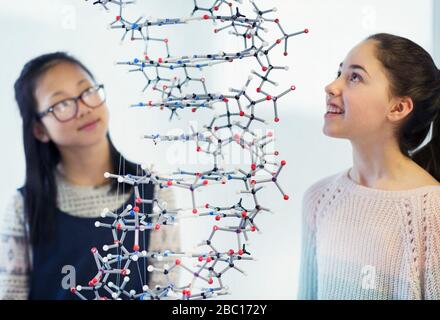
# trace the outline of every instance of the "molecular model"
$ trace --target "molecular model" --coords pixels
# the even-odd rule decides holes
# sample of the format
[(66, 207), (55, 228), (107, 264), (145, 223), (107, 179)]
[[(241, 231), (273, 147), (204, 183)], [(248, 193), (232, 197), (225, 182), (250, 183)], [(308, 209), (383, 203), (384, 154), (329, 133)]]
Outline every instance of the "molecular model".
[[(205, 299), (228, 294), (228, 288), (223, 282), (224, 274), (233, 269), (244, 274), (241, 264), (254, 259), (246, 247), (249, 242), (249, 235), (260, 230), (256, 222), (257, 216), (271, 211), (258, 202), (259, 191), (266, 185), (277, 187), (283, 200), (290, 199), (279, 184), (279, 176), (287, 162), (277, 160), (278, 151), (269, 151), (267, 146), (274, 142), (273, 131), (258, 135), (254, 129), (254, 123), (266, 125), (267, 120), (257, 114), (261, 108), (273, 107), (273, 122), (279, 122), (278, 100), (297, 88), (290, 86), (278, 94), (268, 93), (269, 89), (278, 85), (272, 76), (275, 70), (286, 71), (287, 67), (275, 65), (272, 59), (275, 48), (282, 46), (284, 55), (288, 56), (288, 40), (293, 36), (308, 33), (307, 29), (291, 34), (286, 33), (277, 18), (269, 18), (277, 9), (261, 10), (254, 1), (230, 0), (211, 0), (212, 5), (205, 7), (199, 6), (200, 0), (194, 0), (194, 8), (187, 18), (148, 19), (144, 17), (131, 20), (125, 14), (126, 5), (135, 5), (133, 1), (98, 0), (92, 3), (108, 10), (116, 9), (114, 21), (110, 25), (111, 29), (122, 29), (122, 40), (142, 41), (145, 45), (142, 57), (116, 63), (130, 68), (131, 72), (143, 73), (146, 83), (144, 91), (150, 88), (158, 97), (157, 101), (150, 100), (132, 104), (133, 108), (157, 109), (170, 112), (170, 120), (186, 112), (194, 118), (201, 109), (212, 113), (210, 120), (201, 130), (191, 129), (191, 133), (178, 135), (147, 134), (143, 137), (155, 143), (181, 141), (195, 144), (194, 153), (202, 153), (211, 159), (210, 169), (197, 171), (179, 169), (169, 175), (160, 175), (147, 166), (142, 166), (142, 173), (137, 176), (105, 173), (105, 177), (133, 186), (135, 202), (120, 212), (103, 211), (102, 216), (107, 222), (97, 220), (95, 227), (110, 229), (114, 242), (102, 247), (103, 255), (94, 247), (92, 251), (97, 267), (97, 272), (87, 286), (78, 285), (70, 290), (81, 299), (138, 299), (145, 300), (168, 299)], [(172, 56), (168, 39), (151, 36), (153, 30), (173, 25), (182, 25), (191, 23), (215, 25), (214, 34), (228, 31), (231, 36), (242, 40), (242, 48), (236, 52), (224, 52), (196, 54), (189, 56)], [(168, 250), (153, 252), (142, 246), (141, 236), (147, 231), (158, 232), (182, 219), (206, 217), (215, 223), (200, 243), (197, 252), (173, 252)], [(239, 89), (232, 89), (227, 93), (213, 93), (208, 90), (208, 78), (193, 76), (194, 72), (218, 65), (252, 59), (258, 63), (260, 71), (252, 70), (243, 87)], [(192, 206), (186, 209), (169, 208), (158, 199), (143, 199), (140, 190), (145, 184), (153, 184), (159, 188), (178, 188), (188, 193)], [(130, 275), (141, 267), (140, 261), (150, 261), (146, 271), (165, 275), (169, 282), (151, 289), (145, 282), (140, 292), (130, 288)], [(235, 188), (239, 197), (231, 203), (199, 203), (196, 192), (211, 186)], [(223, 169), (222, 163), (224, 148), (234, 145), (250, 155), (251, 163), (232, 170)], [(223, 250), (216, 246), (215, 239), (218, 233), (227, 234), (236, 241), (236, 247)], [(187, 272), (192, 276), (192, 282), (181, 285), (173, 283), (169, 275), (176, 271)], [(163, 45), (167, 56), (155, 59), (150, 49), (152, 43)], [(151, 265), (152, 260), (160, 261), (165, 258), (173, 260), (160, 269)], [(279, 32), (279, 37), (270, 40), (264, 38), (269, 30)], [(200, 92), (188, 92), (188, 83), (199, 84)], [(151, 204), (152, 212), (142, 212), (142, 204)], [(128, 233), (134, 233), (134, 242), (124, 241)], [(246, 6), (252, 14), (252, 18), (241, 13)]]

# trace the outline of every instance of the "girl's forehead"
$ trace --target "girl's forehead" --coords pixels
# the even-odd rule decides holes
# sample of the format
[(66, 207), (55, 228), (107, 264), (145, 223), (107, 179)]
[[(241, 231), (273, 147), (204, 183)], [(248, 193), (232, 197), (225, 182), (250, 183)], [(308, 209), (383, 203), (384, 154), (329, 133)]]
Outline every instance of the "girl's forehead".
[(70, 63), (65, 62), (61, 62), (49, 68), (40, 78), (40, 82), (48, 85), (55, 86), (62, 84), (67, 84), (70, 82), (76, 82), (81, 79), (91, 80), (90, 77), (85, 70), (83, 70), (80, 66)]
[(376, 44), (372, 41), (368, 40), (362, 42), (356, 46), (350, 51), (341, 65), (341, 67), (348, 66), (353, 64), (362, 65), (370, 69), (375, 69), (381, 66), (376, 56)]
[(43, 91), (47, 93), (62, 91), (67, 90), (76, 86), (80, 81), (87, 84), (93, 82), (89, 75), (81, 67), (71, 63), (62, 62), (49, 68), (38, 80), (37, 84), (36, 91)]

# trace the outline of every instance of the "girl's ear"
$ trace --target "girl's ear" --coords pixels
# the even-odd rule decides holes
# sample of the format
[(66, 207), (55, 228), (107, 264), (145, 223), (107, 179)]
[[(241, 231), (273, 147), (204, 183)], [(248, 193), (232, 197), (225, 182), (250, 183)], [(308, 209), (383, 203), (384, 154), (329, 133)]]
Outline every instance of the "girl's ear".
[(33, 133), (34, 137), (40, 141), (40, 142), (47, 143), (50, 141), (50, 138), (48, 134), (46, 129), (42, 123), (38, 122), (36, 122), (33, 127)]
[(398, 122), (408, 116), (412, 111), (414, 106), (413, 107), (413, 102), (411, 98), (409, 97), (402, 97), (397, 99), (396, 99), (388, 114), (388, 119), (393, 122)]

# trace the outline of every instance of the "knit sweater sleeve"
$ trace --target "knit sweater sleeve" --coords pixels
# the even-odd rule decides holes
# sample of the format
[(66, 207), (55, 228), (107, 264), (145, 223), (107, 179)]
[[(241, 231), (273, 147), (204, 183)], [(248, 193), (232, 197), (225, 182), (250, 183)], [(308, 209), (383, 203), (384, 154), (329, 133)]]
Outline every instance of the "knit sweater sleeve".
[(0, 300), (23, 300), (28, 298), (29, 284), (28, 282), (29, 274), (28, 244), (25, 235), (25, 227), (23, 203), (23, 198), (18, 191), (10, 201), (5, 212), (0, 216)]
[(424, 298), (428, 300), (440, 300), (440, 193), (434, 193), (431, 199), (431, 209), (432, 209), (427, 217), (426, 244), (425, 248), (426, 252), (424, 275)]
[(334, 176), (330, 176), (317, 182), (308, 188), (304, 194), (302, 204), (302, 236), (301, 251), (300, 272), (298, 298), (302, 300), (317, 300), (317, 272), (316, 249), (316, 218), (317, 204), (321, 195), (322, 191), (328, 184), (332, 180)]

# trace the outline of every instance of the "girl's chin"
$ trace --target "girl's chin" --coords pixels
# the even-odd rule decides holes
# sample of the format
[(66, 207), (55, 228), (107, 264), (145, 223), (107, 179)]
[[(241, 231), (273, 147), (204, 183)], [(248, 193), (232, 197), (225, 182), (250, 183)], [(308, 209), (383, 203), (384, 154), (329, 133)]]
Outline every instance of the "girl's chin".
[(85, 136), (80, 137), (80, 139), (78, 139), (77, 144), (84, 147), (96, 145), (101, 143), (107, 139), (107, 133), (108, 132), (99, 130), (99, 131), (91, 133)]
[(329, 137), (336, 138), (345, 138), (345, 137), (340, 131), (335, 128), (331, 128), (330, 126), (324, 126), (323, 129), (323, 134)]

